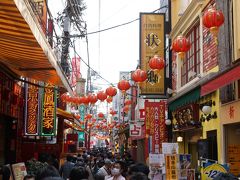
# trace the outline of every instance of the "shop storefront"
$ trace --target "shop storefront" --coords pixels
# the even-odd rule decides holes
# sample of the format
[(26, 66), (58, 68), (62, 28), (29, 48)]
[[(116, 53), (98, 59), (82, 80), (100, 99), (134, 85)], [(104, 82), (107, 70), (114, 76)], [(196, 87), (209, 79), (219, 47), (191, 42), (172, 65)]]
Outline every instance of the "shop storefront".
[(14, 75), (9, 72), (3, 72), (3, 67), (1, 64), (0, 69), (1, 67), (0, 76), (0, 164), (12, 163), (16, 161), (18, 154), (20, 150), (19, 146), (20, 144), (18, 140), (19, 138), (20, 131), (18, 130), (18, 126), (20, 126), (22, 122), (23, 112), (23, 88), (21, 87), (21, 83), (17, 83), (14, 79), (13, 77)]
[(239, 175), (240, 171), (240, 143), (239, 139), (240, 135), (240, 111), (239, 107), (240, 105), (240, 101), (238, 101), (226, 105), (222, 105), (220, 108), (221, 123), (223, 128), (223, 145), (224, 143), (223, 149), (225, 157), (225, 162), (229, 164), (230, 166), (230, 172), (234, 174), (235, 175)]

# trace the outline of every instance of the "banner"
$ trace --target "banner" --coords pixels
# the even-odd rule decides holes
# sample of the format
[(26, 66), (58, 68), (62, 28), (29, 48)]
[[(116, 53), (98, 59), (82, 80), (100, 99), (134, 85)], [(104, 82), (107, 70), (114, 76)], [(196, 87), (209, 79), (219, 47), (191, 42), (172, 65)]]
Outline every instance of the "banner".
[[(80, 105), (79, 107), (80, 121), (82, 121), (83, 122), (85, 117), (86, 111), (85, 113), (86, 110), (84, 105)], [(78, 132), (78, 141), (80, 142), (85, 140), (85, 133), (83, 132)], [(84, 123), (81, 127), (83, 130), (85, 126), (85, 125)]]
[(149, 135), (152, 142), (151, 145), (151, 149), (150, 147), (149, 152), (155, 153), (159, 153), (161, 150), (161, 146), (162, 142), (166, 142), (167, 140), (166, 130), (165, 119), (165, 101), (157, 102), (151, 102), (145, 101), (145, 110), (146, 112), (145, 116), (146, 134)]
[[(25, 129), (24, 127), (25, 131), (24, 130), (25, 135), (29, 135), (31, 136), (38, 135), (39, 114), (39, 88), (36, 86), (30, 85), (32, 84), (25, 83)], [(27, 80), (31, 81), (30, 79)]]
[(164, 68), (158, 72), (158, 73), (151, 70), (148, 64), (149, 60), (156, 55), (157, 55), (162, 58), (165, 59), (165, 26), (165, 15), (163, 14), (157, 13), (159, 14), (153, 13), (141, 13), (140, 16), (140, 61), (141, 69), (147, 72), (147, 81), (142, 83), (140, 87), (141, 91), (139, 92), (142, 94), (159, 94), (164, 95), (165, 93), (165, 68)]
[(166, 180), (178, 180), (177, 164), (177, 155), (175, 154), (173, 155), (165, 155), (166, 169)]
[(72, 80), (71, 83), (72, 86), (76, 86), (77, 79), (81, 78), (80, 67), (80, 58), (78, 57), (74, 57), (73, 59), (72, 57), (72, 61), (71, 63), (72, 67), (71, 80)]
[(54, 86), (46, 83), (45, 86), (45, 88), (43, 94), (42, 111), (41, 130), (41, 135), (44, 136), (52, 136), (56, 135), (56, 107), (57, 101), (56, 94), (57, 94)]

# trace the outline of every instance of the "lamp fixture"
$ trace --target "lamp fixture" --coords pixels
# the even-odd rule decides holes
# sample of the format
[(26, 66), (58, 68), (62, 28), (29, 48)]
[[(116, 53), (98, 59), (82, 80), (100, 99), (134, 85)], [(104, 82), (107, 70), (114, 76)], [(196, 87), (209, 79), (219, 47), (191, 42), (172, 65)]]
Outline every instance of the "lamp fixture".
[(170, 119), (166, 119), (165, 122), (165, 123), (167, 126), (171, 125), (171, 120)]
[(211, 113), (212, 109), (212, 107), (207, 105), (204, 105), (202, 108), (202, 112), (206, 115)]
[(177, 138), (177, 142), (183, 142), (183, 137), (182, 136), (178, 136)]

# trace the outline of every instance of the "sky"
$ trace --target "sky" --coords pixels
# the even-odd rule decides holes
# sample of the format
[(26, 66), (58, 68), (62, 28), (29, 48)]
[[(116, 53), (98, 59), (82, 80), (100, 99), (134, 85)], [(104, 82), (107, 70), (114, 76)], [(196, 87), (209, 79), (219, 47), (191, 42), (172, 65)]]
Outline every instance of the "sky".
[[(135, 70), (138, 64), (139, 56), (139, 21), (132, 22), (133, 23), (99, 33), (88, 35), (89, 53), (90, 66), (99, 73), (104, 78), (115, 85), (119, 80), (119, 75), (120, 71), (131, 71)], [(100, 29), (104, 29), (124, 23), (131, 21), (139, 17), (139, 12), (152, 12), (160, 7), (160, 0), (85, 0), (87, 8), (83, 13), (83, 19), (87, 22), (88, 32), (94, 32)], [(54, 17), (57, 12), (62, 11), (67, 0), (48, 0), (49, 7)], [(85, 39), (77, 41), (77, 51), (83, 60), (87, 61), (87, 48)], [(87, 67), (81, 62), (81, 71), (85, 79)], [(106, 81), (97, 80), (92, 83), (104, 86), (108, 86)], [(100, 13), (99, 10), (99, 3), (100, 5)], [(70, 56), (73, 56), (72, 52)]]

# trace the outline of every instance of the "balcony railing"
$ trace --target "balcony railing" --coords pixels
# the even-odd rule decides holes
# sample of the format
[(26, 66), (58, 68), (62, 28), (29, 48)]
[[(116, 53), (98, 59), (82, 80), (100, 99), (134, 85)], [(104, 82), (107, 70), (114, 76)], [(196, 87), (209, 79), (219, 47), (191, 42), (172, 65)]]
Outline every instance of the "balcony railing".
[[(63, 71), (70, 82), (70, 73), (72, 70), (71, 64), (69, 59), (68, 58), (68, 54), (66, 54), (66, 52), (68, 53), (68, 49), (66, 49), (62, 48), (61, 44), (65, 42), (65, 39), (63, 42), (62, 40), (57, 34), (54, 25), (54, 23), (52, 15), (47, 5), (45, 0), (27, 0), (31, 6), (32, 10), (34, 13), (41, 27), (44, 34), (47, 39), (49, 44), (53, 50), (57, 58), (58, 63), (60, 64), (63, 70)], [(64, 46), (62, 47), (69, 48), (65, 46)]]

